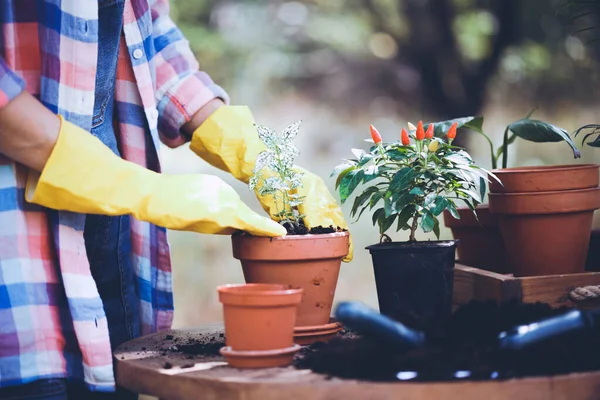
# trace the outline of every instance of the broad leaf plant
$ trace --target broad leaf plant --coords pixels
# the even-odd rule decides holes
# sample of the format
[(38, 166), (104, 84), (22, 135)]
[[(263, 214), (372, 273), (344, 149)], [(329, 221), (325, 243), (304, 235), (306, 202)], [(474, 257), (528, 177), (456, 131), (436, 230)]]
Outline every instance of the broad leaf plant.
[[(383, 142), (380, 133), (371, 126), (372, 141), (374, 145), (367, 151), (359, 149), (352, 149), (355, 158), (345, 160), (333, 170), (332, 176), (337, 175), (335, 186), (338, 191), (343, 205), (361, 186), (362, 191), (355, 196), (350, 215), (358, 220), (366, 209), (372, 210), (372, 223), (378, 226), (382, 240), (392, 240), (384, 233), (395, 225), (396, 231), (409, 231), (409, 241), (416, 241), (415, 234), (419, 227), (426, 233), (433, 232), (439, 240), (440, 226), (439, 218), (444, 210), (448, 210), (454, 218), (460, 218), (457, 212), (457, 202), (463, 202), (475, 212), (476, 206), (481, 203), (485, 193), (489, 176), (495, 179), (494, 175), (474, 163), (470, 155), (463, 149), (452, 145), (459, 122), (455, 121), (446, 126), (429, 124), (426, 134), (421, 121), (416, 128), (409, 124), (409, 130), (402, 129), (400, 140), (392, 142)], [(434, 136), (435, 130), (445, 129), (443, 138)]]

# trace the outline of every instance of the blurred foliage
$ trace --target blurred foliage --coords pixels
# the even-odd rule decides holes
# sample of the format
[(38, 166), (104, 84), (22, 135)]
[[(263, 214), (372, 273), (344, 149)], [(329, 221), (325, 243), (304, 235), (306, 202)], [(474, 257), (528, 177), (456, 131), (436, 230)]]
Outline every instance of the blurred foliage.
[(349, 113), (374, 108), (388, 112), (411, 111), (428, 112), (433, 118), (469, 115), (479, 112), (490, 92), (531, 105), (553, 106), (555, 97), (567, 97), (581, 101), (594, 100), (597, 92), (589, 89), (598, 78), (597, 68), (584, 43), (561, 24), (557, 11), (562, 7), (560, 1), (476, 0), (314, 0), (292, 1), (171, 0), (173, 17), (189, 40), (204, 69), (218, 82), (231, 91), (235, 103), (254, 101), (272, 102), (283, 94), (303, 95), (327, 103), (334, 102)]

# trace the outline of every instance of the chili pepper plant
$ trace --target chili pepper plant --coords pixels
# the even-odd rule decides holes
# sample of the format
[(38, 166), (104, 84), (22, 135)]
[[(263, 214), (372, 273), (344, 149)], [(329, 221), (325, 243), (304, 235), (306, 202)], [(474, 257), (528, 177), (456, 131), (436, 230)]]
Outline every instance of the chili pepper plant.
[(332, 176), (337, 175), (335, 187), (339, 191), (340, 199), (343, 205), (361, 186), (364, 190), (355, 197), (351, 210), (351, 216), (359, 219), (365, 210), (374, 210), (372, 217), (373, 225), (377, 224), (382, 238), (390, 238), (384, 233), (395, 225), (396, 231), (404, 230), (409, 231), (408, 241), (416, 242), (416, 233), (419, 227), (425, 232), (433, 232), (439, 239), (440, 231), (439, 216), (445, 209), (458, 218), (457, 205), (463, 203), (474, 211), (485, 195), (487, 176), (495, 176), (475, 163), (464, 149), (451, 145), (457, 131), (458, 122), (453, 122), (445, 134), (446, 140), (434, 136), (434, 124), (429, 124), (426, 132), (420, 120), (418, 126), (410, 132), (403, 128), (398, 141), (384, 142), (376, 127), (370, 126), (373, 145), (368, 152), (358, 149), (352, 150), (356, 158), (346, 160), (333, 171)]
[[(354, 200), (350, 214), (358, 220), (367, 209), (372, 212), (372, 222), (379, 227), (380, 243), (367, 247), (372, 255), (380, 312), (407, 324), (423, 329), (434, 328), (448, 317), (451, 311), (456, 241), (417, 241), (415, 233), (419, 228), (426, 232), (433, 232), (439, 240), (440, 232), (439, 217), (445, 209), (457, 216), (457, 204), (465, 203), (473, 212), (485, 194), (487, 180), (494, 175), (474, 163), (470, 155), (464, 149), (451, 145), (457, 133), (458, 122), (454, 122), (444, 131), (444, 137), (434, 137), (435, 125), (429, 124), (426, 131), (421, 120), (415, 129), (402, 129), (396, 141), (385, 141), (375, 127), (370, 126), (373, 145), (368, 151), (353, 148), (355, 158), (346, 160), (334, 169), (332, 176), (337, 175), (336, 186), (343, 204), (361, 188)], [(398, 231), (408, 231), (408, 241), (393, 242), (386, 232), (393, 227)]]

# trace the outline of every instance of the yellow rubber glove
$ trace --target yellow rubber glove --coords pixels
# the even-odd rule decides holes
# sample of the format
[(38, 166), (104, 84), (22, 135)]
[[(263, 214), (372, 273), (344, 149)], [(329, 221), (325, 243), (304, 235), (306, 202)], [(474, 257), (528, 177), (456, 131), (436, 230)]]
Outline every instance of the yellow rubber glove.
[(122, 159), (116, 155), (97, 138), (77, 126), (66, 121), (61, 118), (61, 128), (57, 142), (41, 174), (31, 171), (26, 188), (26, 200), (49, 208), (74, 212), (110, 215), (132, 214), (137, 219), (170, 229), (213, 234), (230, 234), (238, 230), (243, 230), (258, 236), (283, 236), (287, 234), (285, 228), (268, 218), (260, 216), (242, 203), (237, 192), (218, 177), (207, 175), (173, 175), (159, 174)]
[[(266, 147), (259, 138), (253, 117), (249, 108), (245, 106), (223, 106), (216, 111), (193, 133), (190, 145), (190, 149), (212, 165), (230, 173), (239, 180), (248, 183), (253, 171), (256, 158)], [(343, 216), (341, 209), (321, 178), (296, 166), (295, 171), (303, 172), (302, 186), (296, 190), (300, 196), (306, 196), (298, 211), (305, 215), (305, 223), (309, 228), (321, 225), (325, 227), (332, 225), (348, 230), (348, 226)], [(262, 206), (274, 219), (275, 208), (272, 196), (257, 196)], [(353, 246), (351, 236), (349, 254), (344, 259), (345, 263), (351, 261), (353, 257)]]

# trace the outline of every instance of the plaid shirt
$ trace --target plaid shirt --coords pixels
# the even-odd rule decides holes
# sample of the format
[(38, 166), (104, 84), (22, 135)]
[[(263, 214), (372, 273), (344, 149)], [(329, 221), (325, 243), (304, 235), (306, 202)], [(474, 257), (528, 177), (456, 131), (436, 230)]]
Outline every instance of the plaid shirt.
[[(16, 385), (42, 378), (63, 377), (82, 380), (94, 390), (111, 391), (115, 387), (107, 322), (86, 255), (83, 235), (84, 215), (51, 210), (23, 201), (27, 173), (26, 168), (0, 155), (0, 386)], [(180, 127), (203, 105), (218, 96), (228, 102), (227, 94), (201, 71), (185, 39), (169, 17), (168, 0), (126, 0), (115, 93), (117, 133), (123, 158), (156, 171), (160, 169), (158, 156), (159, 140), (170, 146), (182, 145), (186, 140), (179, 134)], [(92, 124), (98, 41), (98, 0), (3, 0), (0, 5), (0, 108), (24, 90), (38, 97), (46, 107), (89, 131)], [(134, 271), (136, 275), (143, 334), (169, 328), (172, 321), (173, 304), (170, 256), (165, 229), (133, 219), (131, 228)]]

